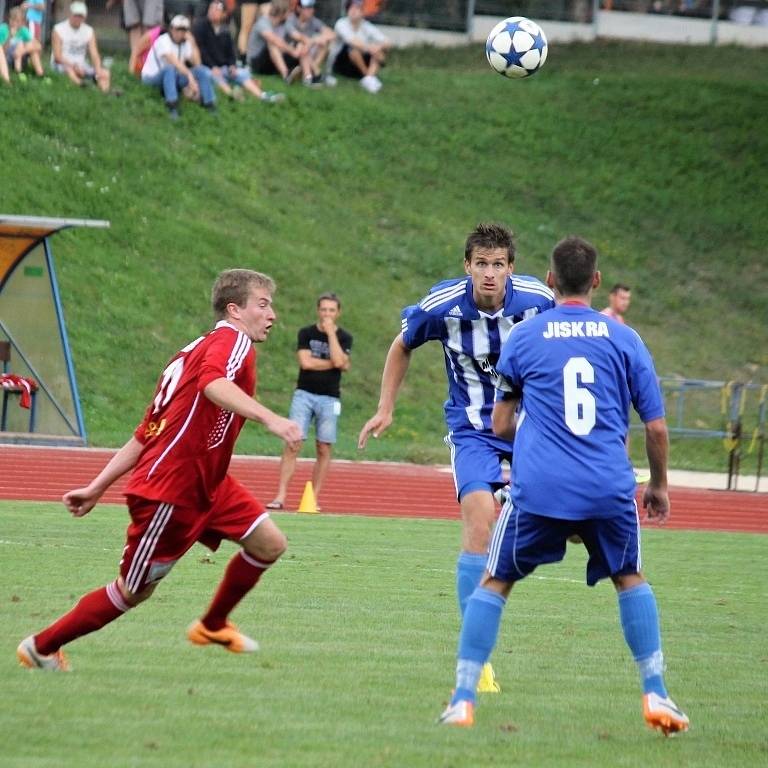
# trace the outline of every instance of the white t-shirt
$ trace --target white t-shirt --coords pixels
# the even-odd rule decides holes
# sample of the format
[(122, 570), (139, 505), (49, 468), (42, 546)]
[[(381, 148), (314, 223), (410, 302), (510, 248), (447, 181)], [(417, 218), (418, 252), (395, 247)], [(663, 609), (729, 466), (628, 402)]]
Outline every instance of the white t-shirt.
[(168, 62), (162, 58), (169, 53), (175, 54), (179, 61), (185, 62), (191, 60), (193, 55), (193, 49), (191, 43), (187, 40), (180, 44), (175, 43), (169, 34), (165, 33), (158, 38), (153, 45), (142, 68), (141, 75), (142, 78), (155, 76), (163, 67), (168, 66)]
[(357, 28), (353, 26), (349, 18), (345, 16), (340, 18), (335, 24), (334, 31), (343, 43), (350, 44), (354, 39), (366, 45), (373, 43), (383, 43), (387, 41), (387, 37), (370, 22), (363, 20)]
[[(54, 26), (54, 30), (60, 38), (62, 45), (62, 56), (68, 63), (86, 67), (88, 46), (94, 34), (92, 27), (84, 22), (76, 29), (70, 25), (69, 20), (65, 19)], [(51, 65), (56, 66), (52, 52)]]

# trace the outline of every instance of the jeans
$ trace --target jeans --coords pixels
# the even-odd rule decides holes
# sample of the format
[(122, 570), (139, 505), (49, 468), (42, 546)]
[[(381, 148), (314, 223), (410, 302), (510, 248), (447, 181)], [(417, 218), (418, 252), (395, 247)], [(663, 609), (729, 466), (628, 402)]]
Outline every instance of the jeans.
[[(179, 96), (179, 90), (187, 86), (189, 82), (188, 77), (178, 72), (175, 67), (169, 65), (164, 67), (155, 75), (142, 77), (142, 82), (147, 85), (161, 88), (165, 101), (170, 104), (178, 103)], [(191, 71), (198, 83), (199, 87), (201, 102), (205, 106), (215, 103), (215, 96), (211, 71), (208, 67), (200, 66), (191, 67)]]

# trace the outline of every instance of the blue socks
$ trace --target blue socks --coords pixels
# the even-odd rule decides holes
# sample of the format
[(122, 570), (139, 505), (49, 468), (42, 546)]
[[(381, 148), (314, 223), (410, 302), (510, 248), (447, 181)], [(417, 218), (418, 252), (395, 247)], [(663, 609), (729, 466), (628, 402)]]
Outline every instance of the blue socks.
[(483, 587), (478, 587), (467, 602), (459, 641), (455, 691), (452, 698), (451, 703), (461, 700), (476, 701), (476, 690), (482, 667), (490, 656), (496, 642), (502, 614), (506, 599), (499, 594)]
[(654, 594), (649, 584), (645, 583), (618, 593), (620, 619), (625, 639), (637, 664), (641, 677), (644, 694), (653, 692), (663, 697), (668, 697), (663, 678), (664, 664), (662, 651), (657, 607)]
[(485, 571), (485, 567), (487, 560), (487, 555), (461, 552), (458, 558), (456, 569), (456, 588), (460, 613), (463, 618), (467, 603), (472, 594), (479, 584)]

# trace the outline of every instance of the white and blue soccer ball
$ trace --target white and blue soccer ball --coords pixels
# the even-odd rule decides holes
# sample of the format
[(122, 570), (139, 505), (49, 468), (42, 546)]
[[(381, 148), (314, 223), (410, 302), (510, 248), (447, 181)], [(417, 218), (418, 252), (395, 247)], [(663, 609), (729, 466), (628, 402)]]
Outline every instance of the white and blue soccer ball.
[(536, 23), (525, 17), (515, 16), (506, 19), (498, 24), (491, 30), (486, 43), (486, 56), (490, 65), (496, 72), (513, 79), (526, 77), (536, 73), (546, 61), (548, 50), (546, 35)]

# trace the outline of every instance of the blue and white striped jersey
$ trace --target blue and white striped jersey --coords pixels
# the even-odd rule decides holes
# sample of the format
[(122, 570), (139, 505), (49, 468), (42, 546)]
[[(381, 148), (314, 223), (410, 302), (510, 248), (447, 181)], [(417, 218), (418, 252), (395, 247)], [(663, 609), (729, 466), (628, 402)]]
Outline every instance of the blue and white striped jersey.
[(469, 276), (443, 281), (435, 285), (419, 304), (408, 306), (402, 311), (402, 334), (405, 345), (413, 350), (429, 340), (439, 340), (443, 345), (448, 383), (448, 398), (445, 403), (446, 421), (450, 431), (469, 428), (481, 431), (491, 429), (491, 415), (495, 396), (496, 364), (503, 344), (515, 324), (554, 306), (553, 293), (542, 283), (534, 277), (513, 275), (507, 281), (504, 305), (494, 316), (478, 310), (473, 297), (472, 281)]

